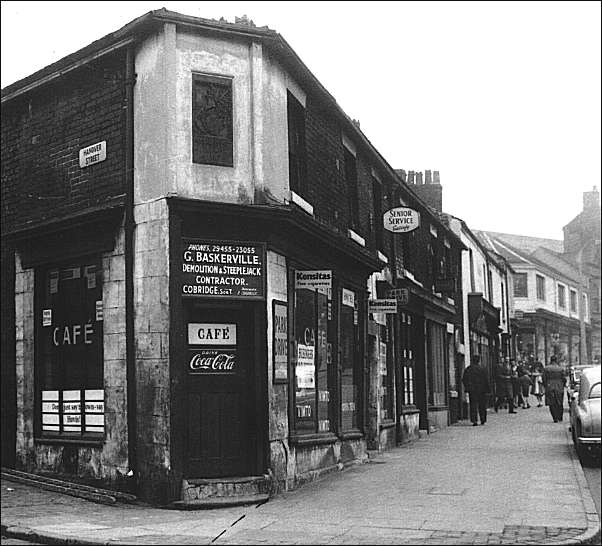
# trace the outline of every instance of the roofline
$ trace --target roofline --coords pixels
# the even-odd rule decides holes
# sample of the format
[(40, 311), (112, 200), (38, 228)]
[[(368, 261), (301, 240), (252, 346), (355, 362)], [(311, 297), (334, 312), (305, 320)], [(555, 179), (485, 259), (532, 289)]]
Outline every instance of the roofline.
[(401, 178), (351, 119), (338, 104), (336, 100), (326, 89), (304, 63), (293, 49), (279, 33), (266, 27), (247, 27), (243, 25), (212, 20), (181, 14), (163, 8), (146, 13), (128, 23), (116, 31), (107, 35), (77, 51), (0, 90), (2, 104), (48, 83), (102, 56), (134, 42), (142, 31), (150, 29), (159, 24), (168, 22), (225, 34), (236, 35), (249, 39), (258, 39), (276, 54), (293, 72), (297, 72), (324, 99), (334, 108), (346, 132), (353, 134), (355, 140), (371, 154), (381, 170), (387, 173), (394, 184), (405, 191), (417, 204), (422, 206), (424, 212), (462, 246), (461, 240), (457, 236)]

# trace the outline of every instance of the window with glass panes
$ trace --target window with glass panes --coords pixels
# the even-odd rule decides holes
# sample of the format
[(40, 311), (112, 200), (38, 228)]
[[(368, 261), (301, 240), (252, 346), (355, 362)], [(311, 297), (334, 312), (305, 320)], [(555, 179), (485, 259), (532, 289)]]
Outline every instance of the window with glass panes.
[(344, 145), (343, 149), (344, 153), (344, 172), (347, 188), (347, 193), (349, 217), (349, 227), (353, 229), (357, 229), (359, 220), (359, 210), (357, 180), (357, 169), (356, 158)]
[(536, 291), (537, 299), (544, 301), (545, 301), (545, 279), (544, 277), (540, 275), (536, 275)]
[(305, 109), (301, 103), (287, 90), (287, 112), (288, 134), (289, 168), (289, 183), (290, 189), (302, 197), (307, 198), (307, 168), (305, 130)]
[(566, 307), (566, 290), (565, 286), (559, 284), (558, 287), (558, 304), (560, 308), (565, 309)]
[(570, 294), (570, 311), (573, 312), (577, 312), (577, 292), (571, 289)]
[(515, 273), (513, 279), (513, 289), (514, 297), (528, 297), (527, 278), (527, 273)]
[(310, 289), (296, 289), (294, 295), (293, 323), (295, 348), (293, 357), (294, 369), (295, 404), (294, 425), (296, 433), (305, 434), (331, 431), (331, 403), (332, 353), (332, 331), (329, 336), (329, 303), (327, 294)]
[(400, 318), (400, 348), (402, 360), (403, 396), (403, 405), (413, 405), (415, 396), (415, 358), (414, 337), (412, 333), (413, 329), (413, 320), (411, 314), (402, 312)]
[(360, 429), (359, 417), (360, 413), (361, 371), (359, 357), (359, 321), (358, 298), (354, 291), (343, 288), (341, 294), (341, 299), (339, 307), (340, 341), (340, 349), (341, 361), (340, 365), (341, 423), (342, 432)]
[(392, 332), (393, 322), (393, 317), (389, 314), (385, 314), (387, 325), (380, 325), (379, 348), (379, 370), (381, 393), (381, 420), (391, 420), (395, 418), (394, 407), (394, 365)]
[(40, 404), (39, 430), (42, 436), (56, 436), (70, 438), (83, 437), (101, 437), (104, 433), (103, 329), (102, 300), (102, 272), (100, 259), (87, 259), (37, 269), (35, 274), (36, 292), (36, 374)]

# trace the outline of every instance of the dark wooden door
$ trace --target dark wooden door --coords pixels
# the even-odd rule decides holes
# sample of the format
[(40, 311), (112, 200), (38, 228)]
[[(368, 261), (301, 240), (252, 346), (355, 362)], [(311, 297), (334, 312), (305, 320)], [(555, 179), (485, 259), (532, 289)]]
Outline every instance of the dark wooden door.
[(250, 309), (242, 307), (235, 309), (201, 309), (191, 310), (188, 315), (187, 333), (188, 349), (184, 365), (187, 369), (188, 440), (187, 445), (187, 477), (222, 477), (251, 475), (256, 465), (256, 441), (254, 417), (255, 413), (255, 399), (253, 373), (255, 355), (253, 317)]

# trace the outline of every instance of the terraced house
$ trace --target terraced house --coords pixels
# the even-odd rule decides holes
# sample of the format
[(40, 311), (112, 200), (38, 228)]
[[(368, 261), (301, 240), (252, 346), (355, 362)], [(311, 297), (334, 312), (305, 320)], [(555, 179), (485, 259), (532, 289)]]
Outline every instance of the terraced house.
[[(461, 241), (387, 163), (280, 35), (243, 18), (234, 23), (191, 17), (163, 10), (147, 13), (119, 30), (2, 90), (2, 313), (3, 463), (17, 468), (90, 478), (114, 484), (132, 482), (141, 497), (158, 502), (199, 503), (219, 493), (239, 501), (259, 498), (272, 488), (290, 488), (328, 471), (365, 460), (369, 449), (383, 449), (454, 421), (448, 391), (453, 390), (454, 340), (462, 326), (459, 287)], [(384, 231), (382, 217), (389, 209), (406, 206), (420, 213), (420, 226), (407, 235)], [(396, 299), (397, 313), (369, 313), (369, 299)]]

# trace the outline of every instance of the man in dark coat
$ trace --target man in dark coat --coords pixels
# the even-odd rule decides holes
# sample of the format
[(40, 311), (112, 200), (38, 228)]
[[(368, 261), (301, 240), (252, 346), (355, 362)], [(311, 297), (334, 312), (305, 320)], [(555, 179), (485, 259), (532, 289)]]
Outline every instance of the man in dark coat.
[(509, 413), (517, 413), (514, 408), (512, 380), (512, 369), (509, 357), (506, 357), (496, 368), (496, 399), (494, 405), (495, 410), (497, 413), (499, 407), (506, 403), (508, 404)]
[(485, 424), (487, 417), (487, 402), (490, 391), (490, 387), (485, 369), (480, 366), (480, 355), (472, 355), (471, 360), (471, 364), (465, 369), (462, 380), (465, 389), (469, 396), (470, 418), (474, 426), (478, 425), (477, 412), (480, 418), (481, 425)]
[(564, 369), (557, 362), (556, 356), (551, 356), (549, 365), (545, 367), (543, 374), (543, 379), (545, 390), (545, 404), (548, 406), (554, 422), (562, 422), (563, 418), (563, 410), (564, 390), (566, 381), (566, 377)]

